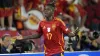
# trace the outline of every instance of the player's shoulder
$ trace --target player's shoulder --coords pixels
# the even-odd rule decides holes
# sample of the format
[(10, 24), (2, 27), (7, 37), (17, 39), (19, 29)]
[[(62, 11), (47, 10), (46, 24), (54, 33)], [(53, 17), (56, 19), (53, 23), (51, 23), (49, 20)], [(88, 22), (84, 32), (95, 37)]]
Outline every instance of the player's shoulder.
[(58, 21), (62, 21), (61, 18), (57, 17), (54, 17), (54, 20)]
[(54, 20), (59, 22), (63, 22), (63, 20), (61, 18), (57, 17), (55, 17)]
[(46, 21), (46, 19), (42, 19), (39, 23), (40, 24), (44, 24)]
[(59, 17), (55, 17), (54, 20), (63, 24), (64, 25), (65, 25), (64, 21), (60, 18)]
[(39, 22), (45, 22), (46, 20), (47, 19), (43, 19)]

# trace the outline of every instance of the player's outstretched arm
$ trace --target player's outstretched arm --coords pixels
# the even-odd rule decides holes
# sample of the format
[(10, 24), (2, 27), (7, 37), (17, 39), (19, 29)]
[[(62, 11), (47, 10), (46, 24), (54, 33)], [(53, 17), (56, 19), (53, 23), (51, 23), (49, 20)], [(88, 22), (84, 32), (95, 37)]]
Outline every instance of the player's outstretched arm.
[(18, 41), (19, 40), (23, 40), (28, 39), (36, 39), (41, 37), (41, 34), (31, 34), (33, 35), (25, 36), (21, 36), (23, 35), (17, 36)]
[(76, 36), (75, 35), (75, 34), (71, 32), (70, 31), (67, 35), (70, 37)]
[(34, 35), (24, 36), (23, 39), (36, 39), (41, 37), (41, 34), (32, 34)]

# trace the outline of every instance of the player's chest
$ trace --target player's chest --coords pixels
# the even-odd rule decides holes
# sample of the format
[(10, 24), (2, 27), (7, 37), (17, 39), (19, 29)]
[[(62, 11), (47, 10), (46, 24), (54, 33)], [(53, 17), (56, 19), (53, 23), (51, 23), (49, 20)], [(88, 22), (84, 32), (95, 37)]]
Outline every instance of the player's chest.
[(58, 27), (59, 29), (59, 24), (56, 22), (51, 22), (49, 23), (45, 22), (45, 23), (40, 26), (42, 26), (42, 30), (45, 32), (53, 32), (57, 30)]

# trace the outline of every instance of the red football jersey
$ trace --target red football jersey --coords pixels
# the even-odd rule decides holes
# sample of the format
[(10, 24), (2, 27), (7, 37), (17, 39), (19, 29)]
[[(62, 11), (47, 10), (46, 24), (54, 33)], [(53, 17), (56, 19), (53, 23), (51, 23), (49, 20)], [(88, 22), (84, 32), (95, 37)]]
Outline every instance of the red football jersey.
[(39, 26), (38, 31), (39, 34), (43, 34), (44, 38), (44, 44), (45, 54), (47, 55), (51, 55), (56, 54), (62, 52), (64, 52), (64, 42), (63, 33), (67, 33), (66, 34), (70, 32), (71, 31), (67, 28), (66, 27), (66, 26), (62, 20), (58, 18), (54, 18), (52, 21), (48, 21), (44, 20), (40, 22)]

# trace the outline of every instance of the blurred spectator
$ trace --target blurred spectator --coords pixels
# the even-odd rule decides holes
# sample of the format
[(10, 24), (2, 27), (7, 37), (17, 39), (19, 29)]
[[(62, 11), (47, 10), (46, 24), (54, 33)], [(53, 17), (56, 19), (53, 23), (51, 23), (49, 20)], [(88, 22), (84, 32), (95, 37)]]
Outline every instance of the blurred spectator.
[(98, 0), (89, 0), (88, 3), (88, 4), (85, 8), (86, 12), (87, 10), (87, 15), (86, 26), (90, 28), (92, 31), (95, 30), (97, 31), (100, 30), (100, 1)]
[(84, 36), (83, 35), (81, 42), (81, 50), (84, 51), (94, 51), (99, 50), (99, 46), (95, 40), (91, 40), (87, 38), (85, 39), (87, 40), (83, 40)]
[[(75, 0), (43, 0), (44, 1), (40, 0), (14, 0), (15, 4), (15, 7), (14, 7), (13, 6), (12, 0), (0, 0), (0, 22), (1, 26), (0, 30), (6, 30), (6, 27), (4, 23), (5, 23), (5, 18), (8, 18), (8, 22), (9, 26), (8, 25), (8, 30), (16, 30), (13, 26), (12, 28), (13, 18), (12, 19), (13, 12), (13, 8), (14, 8), (14, 13), (14, 17), (16, 22), (15, 23), (17, 30), (21, 30), (25, 29), (23, 23), (24, 22), (27, 20), (27, 16), (29, 15), (26, 15), (28, 11), (33, 10), (38, 10), (42, 12), (43, 12), (44, 8), (48, 3), (52, 3), (52, 5), (56, 7), (54, 14), (55, 17), (61, 17), (61, 19), (65, 21), (66, 25), (69, 27), (71, 27), (71, 30), (74, 31), (76, 27), (80, 27), (80, 31), (89, 31), (89, 29), (95, 31), (100, 31), (100, 1), (98, 0), (76, 0), (78, 1)], [(99, 50), (100, 48), (99, 44), (96, 41), (96, 39), (91, 39), (92, 36), (94, 38), (92, 35), (91, 38), (88, 34), (89, 33), (85, 33), (88, 35), (85, 35), (82, 33), (84, 32), (80, 33), (84, 35), (81, 36), (76, 35), (75, 37), (71, 38), (65, 37), (65, 50), (70, 51), (90, 51)], [(0, 53), (21, 53), (19, 52), (21, 51), (16, 48), (15, 44), (14, 42), (13, 48), (10, 41), (10, 37), (12, 36), (8, 35), (4, 35), (1, 41), (1, 38), (0, 41), (0, 49), (1, 49)], [(18, 42), (22, 44), (21, 45), (20, 47), (26, 46), (24, 47), (26, 48), (21, 50), (23, 51), (21, 52), (22, 54), (24, 51), (25, 53), (25, 49), (29, 50), (27, 51), (26, 52), (38, 52), (39, 50), (38, 43), (36, 47), (34, 43), (33, 44), (29, 42), (25, 41), (22, 42), (18, 41)], [(20, 13), (23, 12), (22, 8), (26, 9), (25, 10), (24, 13)], [(25, 44), (27, 45), (23, 45), (23, 43)], [(77, 2), (74, 4), (75, 1)], [(28, 32), (23, 32), (26, 33)], [(19, 46), (18, 48), (20, 49)], [(32, 48), (33, 46), (33, 50)], [(23, 14), (25, 15), (22, 15)], [(86, 28), (87, 27), (89, 28)], [(28, 45), (30, 46), (27, 46)]]
[(2, 40), (0, 37), (0, 53), (1, 55), (1, 50)]
[[(68, 22), (70, 26), (71, 30), (73, 30), (73, 17), (71, 16), (67, 13), (66, 12), (66, 8), (68, 8), (68, 4), (66, 3), (69, 1), (65, 0), (56, 0), (55, 5), (56, 9), (55, 7), (54, 16), (55, 17), (59, 17), (63, 20), (69, 19), (68, 20)], [(70, 0), (70, 2), (73, 2), (75, 0)]]
[(99, 36), (97, 32), (94, 32), (90, 38), (89, 33), (85, 32), (80, 33), (83, 35), (81, 35), (80, 44), (80, 50), (83, 51), (91, 51), (95, 50), (93, 51), (98, 50), (100, 49), (99, 45), (96, 41), (96, 38), (97, 40)]
[(31, 40), (16, 40), (14, 44), (13, 43), (13, 48), (11, 49), (11, 53), (23, 53), (34, 52), (36, 48), (35, 43)]
[[(15, 5), (15, 9), (14, 10), (15, 25), (16, 25), (17, 30), (23, 30), (24, 29), (23, 21), (24, 19), (20, 19), (24, 16), (21, 15), (21, 6), (24, 3), (23, 0), (20, 1), (20, 0), (15, 0), (14, 6)], [(26, 19), (26, 18), (25, 19)]]
[(39, 6), (38, 4), (38, 9), (39, 11), (43, 12), (45, 5), (43, 1), (40, 1)]
[(74, 12), (76, 12), (76, 8), (74, 4), (75, 0), (65, 0), (67, 1), (67, 5), (66, 3), (67, 7), (63, 9), (65, 13), (66, 13), (72, 17), (73, 19), (71, 23), (72, 24), (71, 27), (72, 25), (71, 30), (74, 31), (75, 30), (75, 26), (76, 22), (75, 23), (76, 18), (74, 17), (76, 17), (76, 13)]
[(13, 20), (13, 15), (12, 17), (13, 11), (13, 0), (0, 0), (0, 22), (1, 26), (0, 30), (6, 30), (5, 21), (5, 17), (9, 18), (8, 19), (8, 30), (16, 30), (13, 26), (12, 28)]
[(80, 27), (80, 31), (89, 31), (89, 29), (85, 27), (85, 23), (87, 18), (85, 17), (87, 17), (87, 13), (84, 9), (84, 7), (87, 3), (83, 1), (88, 1), (86, 0), (79, 0), (78, 4), (75, 4), (76, 8), (75, 12), (76, 20), (75, 18), (75, 23), (77, 23), (76, 26)]
[(7, 34), (3, 36), (2, 39), (1, 49), (1, 53), (10, 53), (10, 50), (14, 47), (10, 44), (12, 44), (11, 41), (11, 36)]
[(40, 1), (41, 0), (24, 0), (24, 3), (26, 11), (28, 11), (32, 9), (38, 9), (38, 8)]
[(0, 44), (2, 44), (2, 39), (0, 37)]
[(91, 33), (85, 32), (81, 32), (81, 36), (80, 36), (76, 34), (76, 36), (72, 38), (70, 38), (66, 37), (65, 40), (65, 50), (68, 51), (96, 51), (100, 50), (100, 46), (98, 42), (96, 41), (99, 37), (99, 33), (98, 32), (94, 32), (90, 34), (93, 36), (88, 35)]

